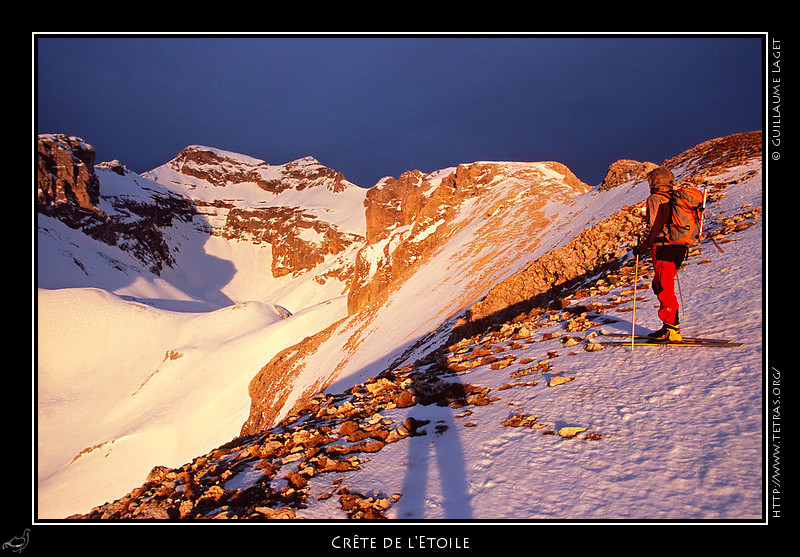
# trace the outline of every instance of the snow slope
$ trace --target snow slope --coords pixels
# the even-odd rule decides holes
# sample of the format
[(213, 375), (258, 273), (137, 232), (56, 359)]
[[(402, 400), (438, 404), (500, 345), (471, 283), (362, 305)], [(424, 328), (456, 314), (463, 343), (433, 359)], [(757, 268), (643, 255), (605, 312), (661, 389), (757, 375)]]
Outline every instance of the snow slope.
[(61, 518), (122, 495), (139, 483), (156, 464), (176, 466), (237, 435), (251, 405), (247, 390), (250, 378), (280, 350), (302, 340), (309, 332), (346, 316), (346, 299), (334, 299), (284, 318), (275, 306), (264, 302), (245, 302), (210, 312), (190, 313), (168, 311), (125, 300), (99, 289), (80, 288), (38, 291), (38, 326), (41, 332), (38, 345), (38, 506), (40, 518)]

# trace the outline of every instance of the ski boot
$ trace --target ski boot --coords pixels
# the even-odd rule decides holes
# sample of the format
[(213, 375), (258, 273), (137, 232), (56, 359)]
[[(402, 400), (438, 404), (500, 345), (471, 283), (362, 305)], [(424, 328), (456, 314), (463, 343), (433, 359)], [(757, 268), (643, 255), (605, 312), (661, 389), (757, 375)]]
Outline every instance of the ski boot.
[(682, 337), (680, 333), (680, 328), (678, 324), (673, 325), (665, 322), (662, 328), (652, 333), (648, 334), (649, 337), (656, 341), (666, 342), (681, 341)]

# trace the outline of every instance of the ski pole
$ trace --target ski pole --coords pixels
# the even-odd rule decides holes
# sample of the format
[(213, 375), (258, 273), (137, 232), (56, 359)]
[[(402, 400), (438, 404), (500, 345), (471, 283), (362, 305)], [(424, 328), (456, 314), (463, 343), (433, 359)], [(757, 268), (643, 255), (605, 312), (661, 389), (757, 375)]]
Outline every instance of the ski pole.
[(678, 273), (676, 273), (675, 278), (678, 288), (679, 295), (680, 299), (680, 307), (681, 313), (685, 318), (684, 308), (684, 304), (682, 296), (682, 292)]
[(703, 227), (705, 219), (706, 211), (707, 188), (703, 187), (703, 192), (702, 214), (700, 218), (699, 232), (699, 236), (702, 237)]
[[(706, 206), (707, 192), (707, 188), (703, 187), (703, 196), (702, 215), (700, 220), (699, 235), (702, 239), (703, 228), (706, 215)], [(724, 253), (724, 251), (717, 243), (711, 235), (709, 238), (717, 249), (722, 253)]]
[(631, 339), (631, 348), (633, 352), (635, 342), (635, 320), (636, 302), (638, 278), (639, 254), (637, 252), (635, 260), (635, 274), (634, 285), (633, 308), (632, 322)]

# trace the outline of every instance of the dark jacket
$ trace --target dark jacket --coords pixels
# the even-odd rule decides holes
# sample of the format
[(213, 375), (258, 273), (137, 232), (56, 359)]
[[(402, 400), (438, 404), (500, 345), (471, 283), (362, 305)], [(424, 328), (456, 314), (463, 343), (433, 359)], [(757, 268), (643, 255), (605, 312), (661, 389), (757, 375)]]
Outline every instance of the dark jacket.
[(670, 208), (669, 204), (670, 198), (668, 190), (661, 188), (652, 191), (646, 202), (646, 217), (649, 230), (645, 243), (647, 246), (668, 244), (668, 224), (670, 217)]

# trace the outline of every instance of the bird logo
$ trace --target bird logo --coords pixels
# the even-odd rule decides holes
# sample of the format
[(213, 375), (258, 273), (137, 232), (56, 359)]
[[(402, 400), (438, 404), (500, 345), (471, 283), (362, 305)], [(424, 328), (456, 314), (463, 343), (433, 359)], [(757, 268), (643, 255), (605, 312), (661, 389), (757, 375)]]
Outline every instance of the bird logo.
[(29, 537), (30, 529), (26, 528), (22, 536), (16, 536), (11, 539), (3, 544), (2, 549), (10, 549), (13, 551), (20, 553), (27, 545), (29, 541)]

